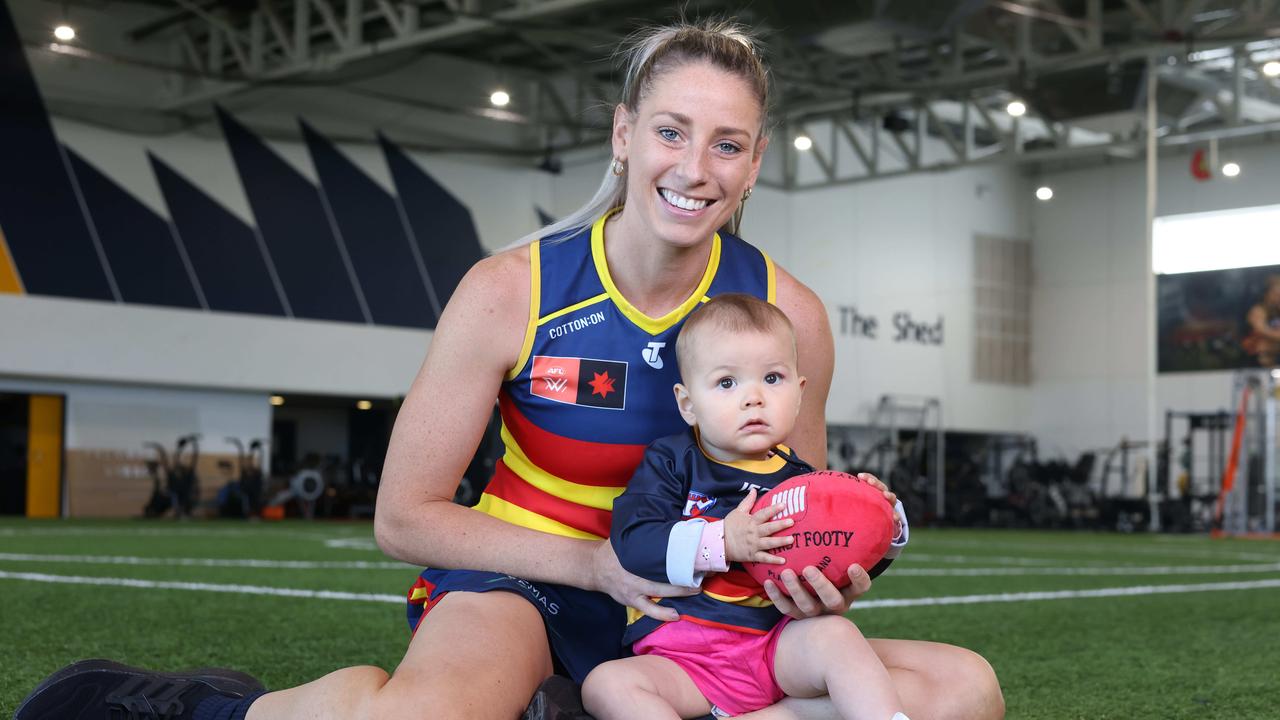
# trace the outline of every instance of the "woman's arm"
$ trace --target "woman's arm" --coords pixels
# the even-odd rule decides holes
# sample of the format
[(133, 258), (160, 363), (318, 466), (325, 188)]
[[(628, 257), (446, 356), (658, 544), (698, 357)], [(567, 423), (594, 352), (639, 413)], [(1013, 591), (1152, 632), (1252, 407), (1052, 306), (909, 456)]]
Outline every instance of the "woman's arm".
[(1253, 331), (1265, 338), (1275, 341), (1280, 341), (1280, 330), (1270, 327), (1267, 322), (1266, 309), (1260, 304), (1252, 307), (1246, 316), (1248, 323)]
[(528, 248), (523, 246), (480, 261), (463, 278), (439, 321), (426, 358), (398, 414), (388, 450), (375, 513), (375, 535), (380, 548), (391, 557), (422, 566), (486, 570), (606, 592), (621, 602), (645, 609), (648, 595), (684, 594), (676, 588), (636, 578), (622, 570), (608, 543), (562, 537), (513, 525), (451, 502), (458, 484), (482, 436), (504, 377), (519, 357), (529, 317), (530, 273)]
[(786, 442), (800, 457), (818, 470), (827, 468), (827, 442), (825, 412), (834, 366), (834, 343), (825, 307), (816, 294), (780, 267), (776, 267), (776, 304), (790, 319), (795, 329), (798, 355), (798, 372), (807, 379), (800, 412), (794, 430)]

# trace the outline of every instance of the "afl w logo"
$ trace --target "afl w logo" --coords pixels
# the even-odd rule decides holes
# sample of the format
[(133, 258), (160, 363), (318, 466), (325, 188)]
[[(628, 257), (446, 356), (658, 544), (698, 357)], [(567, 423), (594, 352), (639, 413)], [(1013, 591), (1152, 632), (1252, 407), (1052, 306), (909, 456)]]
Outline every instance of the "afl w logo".
[(665, 342), (649, 342), (647, 347), (642, 350), (642, 356), (648, 365), (655, 369), (661, 370), (664, 365), (659, 352), (666, 344)]

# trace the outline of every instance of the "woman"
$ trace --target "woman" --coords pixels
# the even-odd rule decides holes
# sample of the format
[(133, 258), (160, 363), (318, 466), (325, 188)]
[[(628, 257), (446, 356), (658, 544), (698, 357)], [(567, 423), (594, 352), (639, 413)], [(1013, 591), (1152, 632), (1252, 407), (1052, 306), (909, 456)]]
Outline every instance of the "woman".
[[(374, 530), (380, 546), (389, 556), (430, 568), (415, 586), (410, 614), (415, 634), (394, 676), (374, 667), (345, 668), (306, 685), (248, 700), (202, 700), (204, 711), (257, 720), (272, 718), (380, 718), (415, 714), (443, 718), (517, 718), (540, 683), (558, 669), (580, 681), (593, 665), (619, 652), (623, 604), (660, 619), (675, 618), (648, 598), (693, 592), (632, 577), (621, 568), (607, 540), (610, 509), (649, 441), (680, 429), (683, 423), (669, 398), (675, 375), (674, 338), (685, 315), (707, 295), (739, 290), (775, 301), (797, 328), (799, 370), (810, 382), (790, 445), (804, 458), (826, 458), (824, 408), (833, 368), (833, 345), (824, 307), (815, 295), (757, 250), (717, 229), (730, 225), (755, 182), (766, 144), (767, 73), (749, 37), (727, 22), (650, 29), (629, 48), (629, 64), (612, 131), (613, 161), (595, 198), (574, 215), (540, 234), (547, 239), (518, 246), (479, 262), (462, 281), (438, 324), (427, 358), (398, 415), (379, 492)], [(917, 717), (1001, 717), (1003, 706), (995, 676), (982, 658), (960, 648), (924, 642), (872, 640), (910, 714)], [(477, 511), (449, 502), (486, 425), (495, 396), (502, 409), (507, 451)], [(857, 565), (843, 595), (813, 569), (816, 597), (788, 574), (789, 599), (771, 584), (765, 589), (782, 611), (801, 616), (843, 611), (871, 582)], [(834, 711), (825, 699), (789, 700), (755, 715), (760, 718), (830, 717)]]
[(1271, 367), (1280, 364), (1280, 275), (1272, 275), (1267, 279), (1265, 292), (1261, 300), (1250, 308), (1246, 316), (1250, 334), (1242, 341), (1242, 345), (1247, 353), (1257, 356), (1258, 365), (1262, 367)]

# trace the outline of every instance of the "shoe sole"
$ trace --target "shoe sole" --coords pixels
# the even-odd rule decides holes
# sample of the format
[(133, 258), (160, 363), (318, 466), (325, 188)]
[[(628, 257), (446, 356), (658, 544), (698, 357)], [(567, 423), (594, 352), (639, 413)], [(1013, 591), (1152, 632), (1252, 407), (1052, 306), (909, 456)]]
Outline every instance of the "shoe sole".
[[(13, 720), (40, 720), (48, 717), (48, 711), (54, 709), (50, 704), (64, 698), (49, 697), (45, 693), (62, 681), (81, 675), (96, 673), (108, 673), (120, 676), (157, 676), (172, 679), (184, 679), (202, 682), (221, 692), (243, 697), (265, 689), (257, 679), (250, 675), (237, 671), (219, 668), (201, 668), (185, 672), (166, 673), (149, 671), (104, 659), (93, 659), (75, 662), (59, 670), (47, 678), (24, 699), (13, 716)], [(78, 714), (55, 717), (77, 718)]]

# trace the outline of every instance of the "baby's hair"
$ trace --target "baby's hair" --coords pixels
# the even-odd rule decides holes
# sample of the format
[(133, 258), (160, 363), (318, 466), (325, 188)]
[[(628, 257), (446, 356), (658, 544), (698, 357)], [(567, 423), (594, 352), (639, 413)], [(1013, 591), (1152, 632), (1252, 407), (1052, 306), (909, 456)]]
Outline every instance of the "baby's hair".
[(725, 293), (716, 296), (703, 304), (688, 317), (677, 337), (676, 344), (677, 361), (683, 375), (690, 362), (694, 345), (698, 342), (700, 334), (708, 330), (722, 330), (734, 333), (754, 332), (766, 334), (783, 333), (789, 338), (794, 352), (795, 342), (794, 328), (788, 317), (777, 307), (756, 297), (742, 293)]

